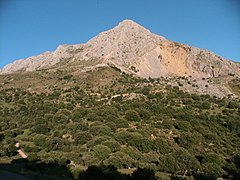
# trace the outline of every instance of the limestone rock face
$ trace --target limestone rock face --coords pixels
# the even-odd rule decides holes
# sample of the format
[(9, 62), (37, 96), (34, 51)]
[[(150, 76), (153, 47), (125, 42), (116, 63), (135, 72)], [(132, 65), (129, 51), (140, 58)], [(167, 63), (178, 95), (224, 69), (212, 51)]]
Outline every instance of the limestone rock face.
[(53, 52), (48, 52), (22, 60), (18, 60), (4, 67), (0, 72), (0, 74), (7, 74), (22, 71), (34, 71), (40, 69), (44, 69), (52, 67), (57, 67), (58, 64), (71, 62), (90, 61), (88, 60), (101, 59), (101, 64), (112, 64), (123, 70), (137, 75), (143, 77), (151, 77), (170, 76), (174, 75), (179, 76), (191, 76), (196, 78), (211, 77), (216, 77), (222, 75), (231, 73), (232, 74), (240, 75), (240, 64), (223, 58), (209, 51), (174, 42), (171, 41), (161, 36), (155, 35), (145, 28), (130, 20), (125, 20), (114, 28), (101, 33), (84, 44), (70, 45), (61, 45)]

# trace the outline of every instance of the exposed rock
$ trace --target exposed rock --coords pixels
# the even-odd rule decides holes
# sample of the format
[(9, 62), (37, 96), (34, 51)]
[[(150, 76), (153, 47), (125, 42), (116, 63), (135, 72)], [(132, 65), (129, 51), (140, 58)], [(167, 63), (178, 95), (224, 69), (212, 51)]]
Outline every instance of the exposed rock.
[(130, 20), (125, 20), (113, 29), (101, 33), (87, 42), (86, 44), (70, 45), (61, 45), (53, 52), (48, 52), (22, 60), (18, 60), (4, 67), (0, 73), (3, 74), (13, 73), (19, 71), (33, 71), (52, 67), (62, 63), (75, 63), (82, 61), (87, 61), (95, 59), (102, 59), (97, 63), (106, 64), (113, 64), (122, 70), (135, 74), (142, 77), (156, 77), (173, 75), (182, 76), (191, 76), (199, 79), (209, 77), (215, 77), (232, 73), (240, 76), (240, 64), (225, 59), (209, 51), (170, 41), (163, 37), (154, 34), (138, 24)]

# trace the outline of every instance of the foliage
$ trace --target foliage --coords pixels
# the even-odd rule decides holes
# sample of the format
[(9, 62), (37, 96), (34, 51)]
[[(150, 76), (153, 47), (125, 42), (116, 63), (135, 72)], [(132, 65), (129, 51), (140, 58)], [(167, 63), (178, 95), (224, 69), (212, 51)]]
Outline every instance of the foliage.
[(93, 147), (93, 151), (95, 156), (99, 158), (99, 160), (103, 161), (104, 160), (108, 157), (111, 151), (112, 150), (108, 147), (104, 145), (97, 145)]
[[(60, 78), (56, 85), (46, 85), (46, 91), (39, 92), (30, 84), (25, 88), (17, 88), (8, 84), (0, 84), (0, 159), (3, 163), (7, 159), (12, 160), (18, 158), (15, 143), (19, 141), (21, 149), (28, 155), (28, 161), (42, 163), (40, 162), (64, 164), (68, 160), (77, 167), (85, 169), (89, 166), (101, 164), (106, 165), (113, 165), (117, 168), (142, 168), (140, 174), (145, 172), (144, 168), (162, 174), (176, 177), (193, 178), (206, 178), (215, 179), (221, 177), (228, 179), (233, 179), (239, 175), (240, 160), (238, 150), (240, 146), (240, 122), (239, 99), (233, 97), (229, 98), (221, 98), (204, 95), (190, 94), (182, 91), (177, 87), (162, 85), (169, 80), (164, 78), (154, 79), (145, 79), (137, 78), (111, 68), (111, 71), (93, 71), (86, 75), (87, 81), (78, 79), (73, 75), (65, 76), (58, 71), (51, 81), (55, 83), (54, 78)], [(2, 79), (7, 80), (8, 76), (2, 76)], [(78, 175), (80, 171), (76, 170), (75, 174)], [(182, 77), (181, 82), (188, 77)], [(47, 84), (47, 79), (42, 80)], [(30, 91), (31, 87), (36, 91)], [(12, 75), (15, 79), (19, 77)], [(99, 82), (99, 78), (104, 79)], [(121, 97), (116, 99), (111, 97)]]

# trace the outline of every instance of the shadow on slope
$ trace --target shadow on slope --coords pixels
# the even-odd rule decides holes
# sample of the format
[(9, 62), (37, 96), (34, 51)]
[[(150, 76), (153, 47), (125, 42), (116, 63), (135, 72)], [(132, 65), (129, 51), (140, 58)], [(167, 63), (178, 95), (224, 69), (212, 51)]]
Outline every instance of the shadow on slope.
[[(33, 162), (30, 162), (25, 159), (19, 159), (17, 160), (13, 160), (11, 164), (0, 164), (0, 176), (5, 178), (3, 179), (10, 179), (15, 180), (19, 179), (28, 180), (34, 179), (45, 180), (63, 180), (74, 179), (72, 174), (69, 170), (66, 165), (60, 165), (56, 163), (50, 163), (48, 164), (37, 161)], [(111, 179), (118, 180), (156, 180), (154, 171), (147, 169), (143, 168), (139, 168), (134, 171), (132, 175), (123, 174), (118, 171), (114, 166), (109, 166), (102, 165), (98, 166), (91, 166), (86, 170), (81, 172), (78, 179), (85, 180), (113, 180)]]

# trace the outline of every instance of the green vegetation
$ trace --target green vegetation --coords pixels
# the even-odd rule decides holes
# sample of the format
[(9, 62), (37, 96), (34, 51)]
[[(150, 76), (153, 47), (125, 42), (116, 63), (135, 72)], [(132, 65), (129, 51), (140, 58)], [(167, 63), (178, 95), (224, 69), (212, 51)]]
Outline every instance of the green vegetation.
[[(0, 162), (20, 158), (17, 154), (14, 144), (20, 141), (21, 148), (27, 155), (30, 162), (56, 163), (60, 165), (66, 165), (73, 173), (74, 177), (78, 177), (79, 173), (91, 166), (100, 164), (105, 166), (112, 165), (119, 169), (146, 168), (162, 178), (166, 177), (206, 179), (214, 179), (221, 177), (228, 179), (233, 179), (240, 176), (240, 122), (239, 99), (218, 98), (207, 95), (188, 94), (176, 87), (160, 85), (160, 79), (145, 79), (135, 78), (112, 68), (108, 70), (96, 70), (85, 76), (89, 81), (79, 80), (73, 75), (63, 75), (60, 81), (65, 82), (69, 86), (61, 85), (56, 86), (48, 85), (48, 91), (31, 92), (28, 87), (17, 88), (1, 85), (0, 96)], [(102, 77), (102, 82), (97, 82), (96, 77)], [(119, 94), (121, 98), (115, 99), (111, 97)], [(138, 176), (134, 172), (131, 176)]]

